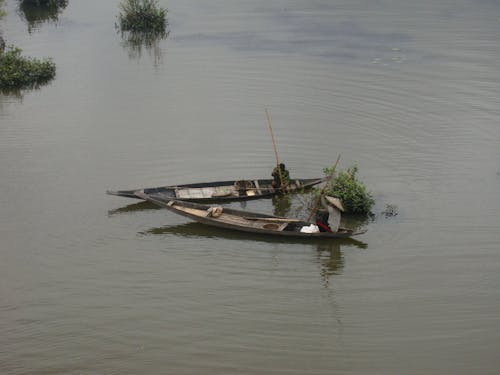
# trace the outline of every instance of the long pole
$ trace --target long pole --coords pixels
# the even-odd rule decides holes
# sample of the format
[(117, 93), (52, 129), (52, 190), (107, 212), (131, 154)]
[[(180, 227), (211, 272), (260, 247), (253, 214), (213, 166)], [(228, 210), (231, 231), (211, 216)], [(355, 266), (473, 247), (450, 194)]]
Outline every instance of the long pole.
[(273, 131), (269, 114), (267, 107), (265, 110), (266, 114), (267, 122), (270, 133), (271, 136), (274, 149), (276, 161), (276, 165), (280, 166), (279, 165), (279, 160), (277, 148), (275, 140)]
[(341, 155), (340, 153), (333, 168), (332, 172), (328, 177), (313, 207), (307, 219), (309, 223), (312, 217), (315, 213), (318, 207), (321, 198), (328, 185), (333, 177), (335, 173), (336, 168), (339, 162)]
[(276, 164), (279, 175), (280, 181), (280, 187), (283, 188), (283, 181), (282, 172), (280, 166), (278, 153), (274, 135), (269, 114), (267, 107), (265, 110), (266, 114), (267, 122), (270, 133), (272, 140), (276, 160)]

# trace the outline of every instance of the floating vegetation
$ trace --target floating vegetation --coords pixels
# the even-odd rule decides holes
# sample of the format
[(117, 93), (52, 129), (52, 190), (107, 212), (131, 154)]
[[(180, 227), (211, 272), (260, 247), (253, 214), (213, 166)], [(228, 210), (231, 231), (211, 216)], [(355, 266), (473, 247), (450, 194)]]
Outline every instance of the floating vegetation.
[(123, 0), (120, 4), (121, 13), (119, 15), (119, 27), (122, 32), (128, 31), (133, 32), (165, 33), (167, 25), (166, 15), (168, 11), (164, 8), (160, 7), (157, 0)]
[(157, 0), (123, 0), (120, 4), (121, 13), (119, 15), (119, 23), (114, 26), (120, 31), (123, 41), (123, 46), (129, 49), (129, 58), (140, 58), (144, 49), (148, 51), (153, 57), (156, 66), (161, 60), (161, 49), (159, 45), (160, 40), (167, 38), (169, 34), (167, 27), (168, 23), (166, 18), (167, 10), (159, 6)]
[(28, 31), (30, 32), (46, 21), (57, 22), (59, 18), (59, 14), (65, 9), (68, 4), (68, 0), (21, 0), (19, 8), (21, 13), (28, 24)]
[[(324, 194), (332, 196), (340, 199), (345, 210), (345, 214), (360, 214), (365, 215), (369, 214), (375, 202), (371, 194), (366, 188), (364, 184), (357, 178), (358, 168), (356, 164), (343, 171), (341, 171), (333, 178), (329, 182), (325, 189)], [(333, 171), (333, 167), (328, 167), (324, 169), (324, 173), (329, 176)], [(315, 189), (316, 195), (319, 195), (319, 190)]]
[(56, 69), (55, 65), (50, 58), (42, 60), (31, 58), (21, 56), (22, 50), (13, 46), (9, 46), (6, 51), (0, 53), (0, 88), (10, 90), (24, 88), (36, 88), (40, 85), (46, 83), (55, 77)]
[(387, 218), (397, 216), (399, 213), (399, 209), (397, 205), (391, 204), (386, 204), (386, 207), (384, 211), (382, 211), (382, 214)]

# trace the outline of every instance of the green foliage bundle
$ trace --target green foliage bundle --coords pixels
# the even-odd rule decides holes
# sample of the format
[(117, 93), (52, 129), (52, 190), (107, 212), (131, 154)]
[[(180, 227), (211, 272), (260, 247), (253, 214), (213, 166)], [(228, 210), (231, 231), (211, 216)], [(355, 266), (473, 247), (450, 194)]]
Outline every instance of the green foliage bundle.
[[(345, 213), (352, 214), (368, 214), (375, 202), (370, 192), (366, 188), (364, 184), (357, 179), (358, 167), (356, 164), (344, 171), (340, 171), (329, 183), (324, 192), (325, 195), (329, 195), (340, 199), (345, 210)], [(326, 175), (330, 175), (333, 171), (333, 167), (323, 169)]]
[(55, 64), (49, 59), (41, 60), (29, 58), (21, 56), (22, 49), (9, 46), (6, 51), (0, 54), (0, 88), (8, 89), (12, 89), (30, 87), (34, 87), (47, 82), (55, 77), (56, 69)]
[(164, 33), (167, 25), (166, 16), (167, 10), (159, 6), (158, 0), (124, 0), (119, 4), (122, 12), (119, 14), (120, 28), (122, 32), (130, 31), (133, 32), (147, 32)]

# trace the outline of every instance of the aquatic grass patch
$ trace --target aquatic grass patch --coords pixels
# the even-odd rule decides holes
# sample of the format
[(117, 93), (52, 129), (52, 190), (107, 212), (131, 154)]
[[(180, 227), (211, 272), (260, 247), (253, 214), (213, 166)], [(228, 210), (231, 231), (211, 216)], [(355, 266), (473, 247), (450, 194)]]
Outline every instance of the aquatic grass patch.
[(120, 4), (119, 25), (121, 32), (137, 32), (164, 33), (167, 26), (167, 18), (166, 20), (167, 9), (163, 8), (159, 5), (158, 0), (123, 0)]
[(38, 59), (25, 57), (21, 55), (22, 50), (11, 45), (7, 50), (0, 54), (0, 88), (5, 89), (35, 88), (53, 79), (56, 73), (56, 67), (51, 59)]
[[(345, 214), (353, 214), (366, 215), (370, 213), (375, 201), (371, 194), (367, 189), (364, 183), (360, 181), (357, 175), (359, 171), (358, 166), (355, 164), (345, 170), (339, 171), (335, 177), (331, 179), (325, 188), (324, 193), (325, 195), (329, 195), (340, 199), (345, 210)], [(334, 172), (333, 167), (324, 168), (324, 172), (328, 177)], [(315, 196), (319, 195), (319, 189), (315, 189)]]
[(167, 10), (159, 6), (158, 0), (123, 0), (120, 4), (121, 13), (119, 15), (119, 23), (114, 25), (120, 33), (123, 41), (122, 46), (128, 49), (129, 58), (140, 58), (144, 49), (149, 52), (154, 59), (155, 66), (161, 62), (161, 49), (159, 45), (159, 41), (168, 37), (169, 33), (167, 29), (168, 23), (166, 18)]

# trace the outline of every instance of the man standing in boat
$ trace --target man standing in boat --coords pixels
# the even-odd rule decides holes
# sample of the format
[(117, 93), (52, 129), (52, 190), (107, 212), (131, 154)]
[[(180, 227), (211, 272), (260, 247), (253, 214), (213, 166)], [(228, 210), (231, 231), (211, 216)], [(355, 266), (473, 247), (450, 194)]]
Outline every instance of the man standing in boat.
[(323, 209), (318, 211), (317, 220), (316, 224), (318, 225), (320, 232), (337, 232), (340, 226), (341, 214), (344, 210), (340, 200), (336, 198), (329, 196), (321, 196), (321, 202)]
[(276, 189), (280, 189), (284, 191), (288, 186), (290, 181), (290, 177), (289, 172), (285, 167), (285, 163), (281, 163), (273, 169), (272, 174), (271, 174), (273, 178), (272, 187)]

